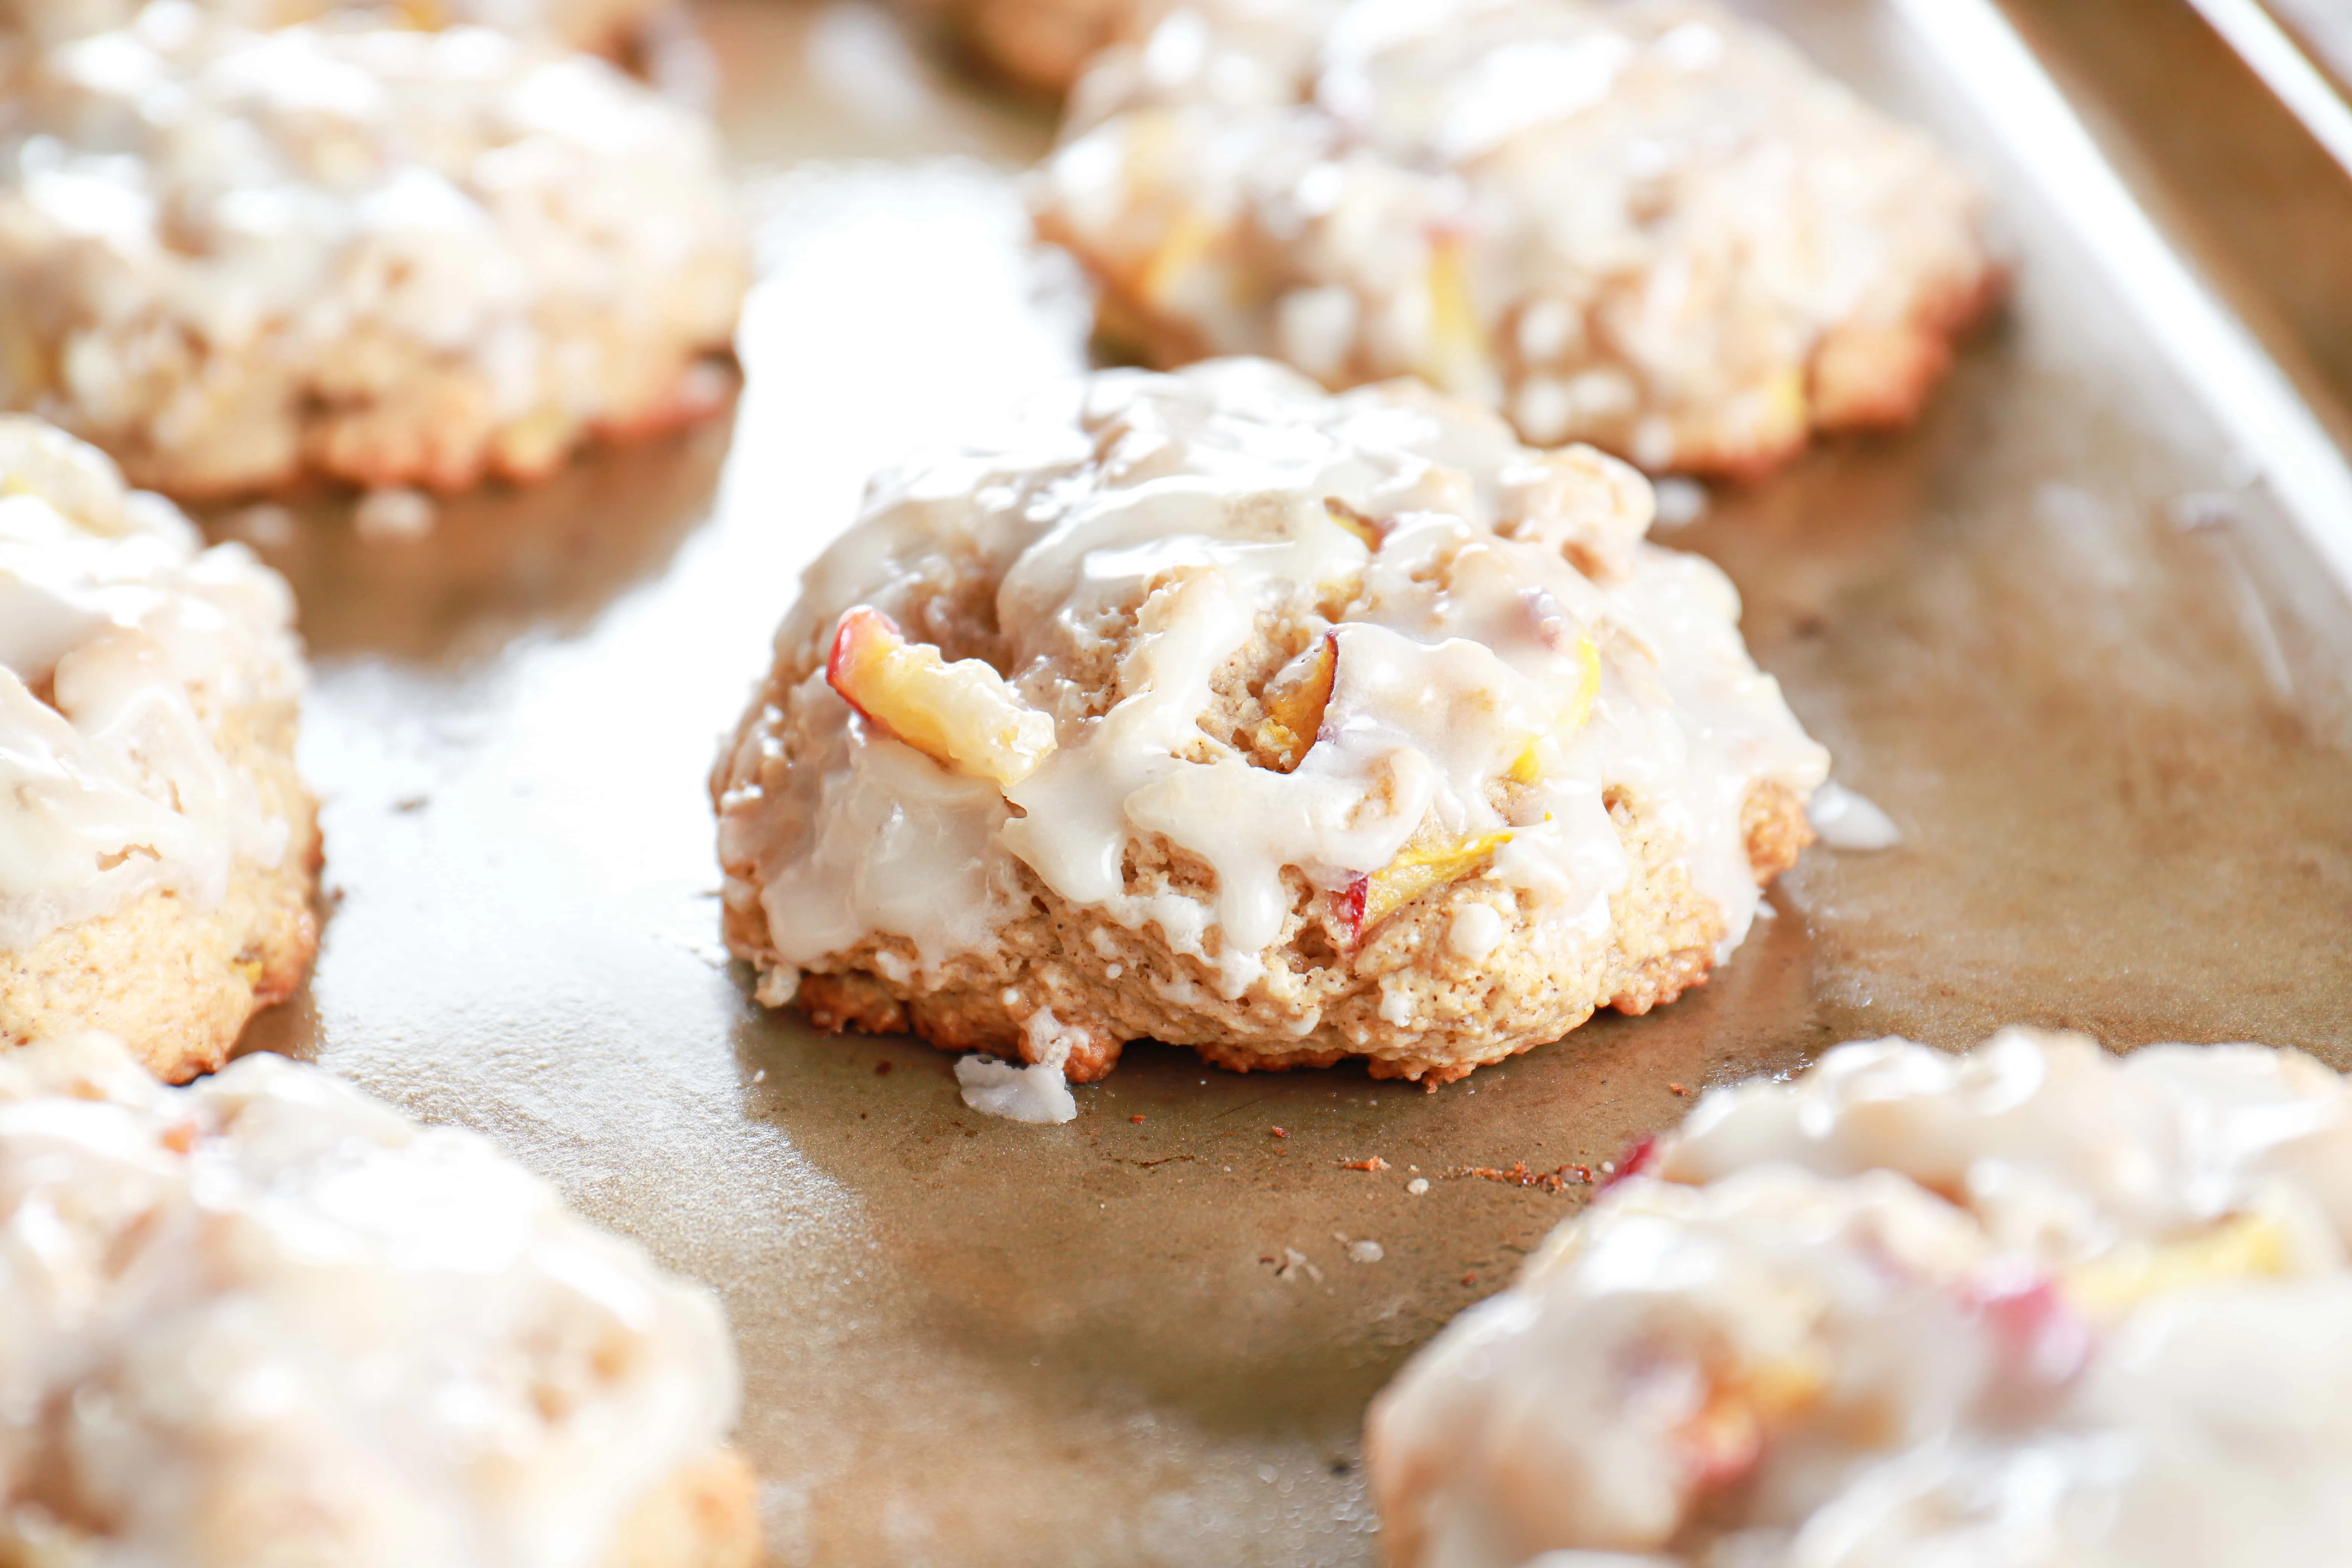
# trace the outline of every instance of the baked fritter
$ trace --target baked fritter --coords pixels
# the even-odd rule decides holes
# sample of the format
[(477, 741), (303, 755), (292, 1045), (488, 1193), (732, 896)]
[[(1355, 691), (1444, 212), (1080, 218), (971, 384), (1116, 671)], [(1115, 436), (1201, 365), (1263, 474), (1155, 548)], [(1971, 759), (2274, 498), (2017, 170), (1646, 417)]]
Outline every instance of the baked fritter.
[(1711, 564), (1642, 542), (1654, 499), (1640, 475), (1589, 448), (1533, 451), (1486, 412), (1404, 383), (1335, 396), (1267, 362), (1229, 361), (1167, 375), (1106, 372), (1005, 441), (879, 480), (857, 522), (812, 569), (777, 637), (774, 667), (714, 773), (730, 946), (761, 969), (763, 1001), (798, 1001), (821, 1026), (897, 1031), (1098, 1078), (1129, 1038), (1157, 1037), (1234, 1068), (1320, 1066), (1362, 1055), (1374, 1074), (1441, 1083), (1568, 1032), (1602, 1005), (1640, 1013), (1694, 985), (1747, 931), (1759, 890), (1809, 839), (1802, 805), (1827, 766), (1738, 640), (1737, 595)]
[(1813, 432), (1904, 424), (1915, 415), (1949, 361), (1953, 338), (2001, 285), (1980, 230), (1980, 191), (1926, 135), (1892, 121), (1809, 66), (1786, 42), (1704, 0), (1191, 0), (1090, 68), (1038, 186), (1038, 227), (1076, 255), (1100, 284), (1103, 334), (1161, 366), (1230, 353), (1276, 355), (1335, 387), (1409, 374), (1502, 409), (1530, 443), (1593, 442), (1647, 468), (1755, 475), (1795, 455)]
[(220, 1066), (251, 1015), (298, 987), (318, 946), (316, 804), (295, 768), (302, 668), (287, 584), (238, 544), (205, 548), (194, 527), (159, 496), (129, 491), (104, 455), (34, 419), (0, 416), (0, 1047), (92, 1026), (121, 1036), (156, 1072), (175, 1081)]

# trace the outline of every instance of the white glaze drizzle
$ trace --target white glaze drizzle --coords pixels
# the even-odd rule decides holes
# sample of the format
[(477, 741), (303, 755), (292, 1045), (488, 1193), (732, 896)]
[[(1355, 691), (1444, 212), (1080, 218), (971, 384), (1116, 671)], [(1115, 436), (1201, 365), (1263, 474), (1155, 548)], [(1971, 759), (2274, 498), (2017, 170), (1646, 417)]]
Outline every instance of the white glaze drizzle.
[(1276, 353), (1334, 385), (1409, 373), (1507, 408), (1531, 440), (1609, 436), (1647, 468), (1671, 464), (1680, 450), (1768, 447), (1805, 425), (1804, 361), (1821, 334), (1841, 325), (1896, 326), (1939, 288), (1966, 288), (1984, 267), (1970, 184), (1925, 137), (1878, 114), (1769, 33), (1699, 0), (1187, 0), (1138, 45), (1105, 51), (1075, 94), (1063, 144), (1038, 180), (1049, 223), (1120, 287), (1214, 353)]
[(251, 784), (219, 753), (211, 727), (227, 709), (295, 697), (302, 681), (284, 581), (236, 543), (205, 549), (194, 528), (161, 497), (126, 490), (103, 455), (34, 420), (0, 416), (0, 950), (22, 950), (60, 926), (101, 914), (149, 888), (171, 887), (201, 909), (219, 902), (234, 862), (277, 865), (289, 844), (290, 826), (265, 812)]
[(1841, 1046), (1799, 1079), (1710, 1092), (1651, 1163), (1554, 1233), (1514, 1288), (1465, 1313), (1384, 1394), (1371, 1419), (1374, 1483), (1403, 1568), (1636, 1562), (1660, 1568), (1854, 1568), (1929, 1562), (1962, 1568), (2197, 1568), (2218, 1563), (2337, 1563), (2352, 1552), (2352, 1510), (2339, 1483), (2352, 1455), (2352, 1346), (2341, 1331), (2352, 1303), (2352, 1091), (2310, 1058), (2252, 1046), (2156, 1046), (2116, 1059), (2080, 1037), (2011, 1029), (1961, 1058), (1895, 1039)]
[(732, 1351), (715, 1298), (569, 1213), (551, 1188), (468, 1131), (421, 1127), (317, 1068), (258, 1053), (184, 1089), (159, 1086), (110, 1037), (83, 1035), (0, 1053), (0, 1230), (11, 1264), (0, 1279), (0, 1550), (30, 1549), (29, 1561), (242, 1568), (262, 1562), (333, 1563), (362, 1568), (606, 1568), (618, 1523), (651, 1489), (723, 1442), (738, 1397)]
[[(1633, 508), (1598, 545), (1618, 566), (1604, 584), (1571, 565), (1556, 541), (1496, 534), (1548, 470), (1490, 415), (1406, 388), (1374, 388), (1336, 398), (1265, 362), (1232, 361), (1167, 376), (1107, 372), (998, 447), (918, 468), (878, 483), (860, 521), (814, 565), (777, 641), (787, 659), (824, 645), (842, 611), (864, 602), (899, 616), (918, 584), (988, 562), (1013, 684), (1050, 711), (1064, 699), (1051, 635), (1140, 600), (1120, 668), (1121, 700), (1097, 717), (1064, 717), (1054, 754), (1009, 791), (956, 774), (856, 720), (811, 675), (783, 787), (740, 785), (721, 802), (722, 858), (759, 864), (770, 942), (787, 963), (807, 967), (875, 935), (903, 939), (924, 973), (987, 943), (1009, 911), (1015, 858), (1058, 893), (1203, 960), (1228, 997), (1248, 988), (1291, 903), (1286, 867), (1328, 889), (1387, 866), (1420, 830), (1448, 837), (1512, 830), (1486, 875), (1540, 912), (1603, 937), (1629, 863), (1602, 797), (1612, 785), (1636, 789), (1683, 841), (1685, 863), (1738, 942), (1758, 901), (1739, 819), (1749, 788), (1768, 779), (1808, 794), (1827, 764), (1743, 650), (1731, 585), (1707, 563), (1637, 543), (1648, 492), (1637, 476), (1598, 457)], [(1320, 738), (1288, 774), (1256, 765), (1202, 729), (1217, 668), (1259, 634), (1260, 616), (1324, 585), (1355, 595), (1335, 634), (1338, 675)], [(1121, 860), (1144, 834), (1157, 834), (1215, 868), (1213, 894), (1129, 890)], [(1588, 723), (1570, 728), (1558, 710), (1583, 679), (1573, 643), (1587, 633), (1599, 644), (1602, 681)], [(1541, 737), (1542, 776), (1503, 812), (1496, 784), (1533, 737)], [(1389, 526), (1377, 552), (1331, 518), (1329, 498)], [(746, 746), (775, 749), (785, 738), (754, 732)], [(732, 776), (757, 778), (756, 756), (743, 756)]]
[[(0, 365), (0, 387), (17, 405), (55, 405), (92, 427), (126, 418), (143, 395), (122, 302), (134, 299), (221, 356), (249, 356), (274, 375), (327, 365), (374, 333), (476, 368), (500, 421), (558, 410), (578, 419), (600, 416), (600, 388), (635, 367), (605, 361), (607, 340), (698, 342), (724, 337), (740, 293), (738, 223), (709, 125), (600, 59), (535, 47), (478, 26), (427, 32), (319, 25), (255, 32), (177, 0), (156, 0), (121, 27), (51, 49), (26, 72), (0, 124), (0, 200), (19, 251), (69, 255), (73, 274), (49, 279), (45, 310), (92, 318), (61, 340), (52, 372), (21, 385)], [(293, 441), (295, 410), (257, 405), (237, 437), (247, 444)], [(308, 389), (342, 399), (362, 389), (320, 382)], [(168, 447), (165, 420), (145, 434)]]

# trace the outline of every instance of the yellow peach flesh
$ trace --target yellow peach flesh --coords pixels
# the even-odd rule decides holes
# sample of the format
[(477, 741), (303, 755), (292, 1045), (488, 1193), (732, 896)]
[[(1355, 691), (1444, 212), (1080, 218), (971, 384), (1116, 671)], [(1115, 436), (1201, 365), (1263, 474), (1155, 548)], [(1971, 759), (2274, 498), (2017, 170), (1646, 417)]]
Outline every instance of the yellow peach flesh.
[(1276, 771), (1287, 773), (1295, 769), (1314, 742), (1320, 729), (1336, 679), (1337, 645), (1335, 637), (1327, 632), (1318, 642), (1302, 674), (1267, 690), (1263, 700), (1268, 717), (1256, 732), (1260, 744), (1278, 756)]
[(1386, 867), (1357, 880), (1346, 895), (1355, 936), (1359, 939), (1393, 913), (1426, 893), (1474, 876), (1513, 835), (1507, 828), (1463, 838), (1447, 844), (1410, 846)]
[(2067, 1303), (2096, 1321), (2112, 1323), (2151, 1297), (2189, 1287), (2249, 1278), (2282, 1276), (2291, 1271), (2286, 1234), (2277, 1219), (2268, 1215), (2252, 1213), (2233, 1215), (2200, 1236), (2162, 1244), (2129, 1244), (2063, 1271), (2059, 1284)]
[(839, 621), (826, 668), (827, 682), (856, 710), (900, 741), (957, 772), (1010, 785), (1028, 776), (1055, 748), (1055, 725), (1051, 716), (1028, 707), (994, 669), (980, 659), (947, 662), (936, 647), (908, 641), (888, 617), (866, 605), (847, 611)]
[(1424, 282), (1430, 307), (1429, 348), (1421, 370), (1425, 378), (1444, 390), (1473, 396), (1486, 396), (1494, 379), (1493, 360), (1486, 334), (1473, 300), (1463, 239), (1447, 234), (1432, 241)]
[[(1578, 684), (1568, 703), (1559, 712), (1556, 732), (1563, 738), (1580, 729), (1589, 719), (1601, 686), (1601, 666), (1596, 644), (1590, 636), (1580, 636), (1572, 651), (1579, 666)], [(1544, 736), (1532, 737), (1507, 772), (1507, 777), (1519, 784), (1535, 784), (1541, 776), (1540, 748)]]

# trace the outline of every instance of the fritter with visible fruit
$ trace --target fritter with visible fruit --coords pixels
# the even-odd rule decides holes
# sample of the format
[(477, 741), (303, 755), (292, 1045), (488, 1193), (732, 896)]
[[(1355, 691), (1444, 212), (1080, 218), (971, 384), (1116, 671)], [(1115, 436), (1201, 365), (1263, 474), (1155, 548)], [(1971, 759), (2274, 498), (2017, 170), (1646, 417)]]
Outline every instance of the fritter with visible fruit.
[(760, 970), (763, 1002), (798, 1002), (821, 1025), (897, 1031), (1098, 1078), (1134, 1037), (1180, 1043), (1235, 1069), (1323, 1065), (1362, 1055), (1374, 1074), (1440, 1083), (1565, 1034), (1603, 1005), (1640, 1013), (1695, 985), (1747, 932), (1759, 892), (1810, 837), (1802, 809), (1827, 765), (1740, 642), (1736, 593), (1712, 564), (1644, 543), (1654, 497), (1637, 472), (1589, 448), (1531, 450), (1486, 411), (1402, 382), (1336, 396), (1266, 361), (1223, 361), (1175, 374), (1104, 372), (999, 444), (878, 481), (857, 523), (813, 566), (776, 639), (774, 668), (715, 770), (728, 942)]

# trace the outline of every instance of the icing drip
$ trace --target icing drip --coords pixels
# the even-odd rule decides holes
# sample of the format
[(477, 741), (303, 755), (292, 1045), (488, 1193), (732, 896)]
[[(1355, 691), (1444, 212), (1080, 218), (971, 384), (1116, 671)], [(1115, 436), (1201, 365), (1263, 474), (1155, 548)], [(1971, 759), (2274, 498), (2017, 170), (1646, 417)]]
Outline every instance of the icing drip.
[(253, 789), (221, 753), (215, 731), (226, 714), (251, 703), (293, 700), (302, 683), (285, 583), (236, 543), (205, 549), (194, 528), (158, 496), (126, 491), (102, 455), (30, 419), (0, 417), (0, 949), (22, 950), (58, 927), (102, 914), (151, 888), (171, 888), (201, 908), (219, 902), (236, 860), (275, 866), (288, 845), (289, 826), (266, 813)]

